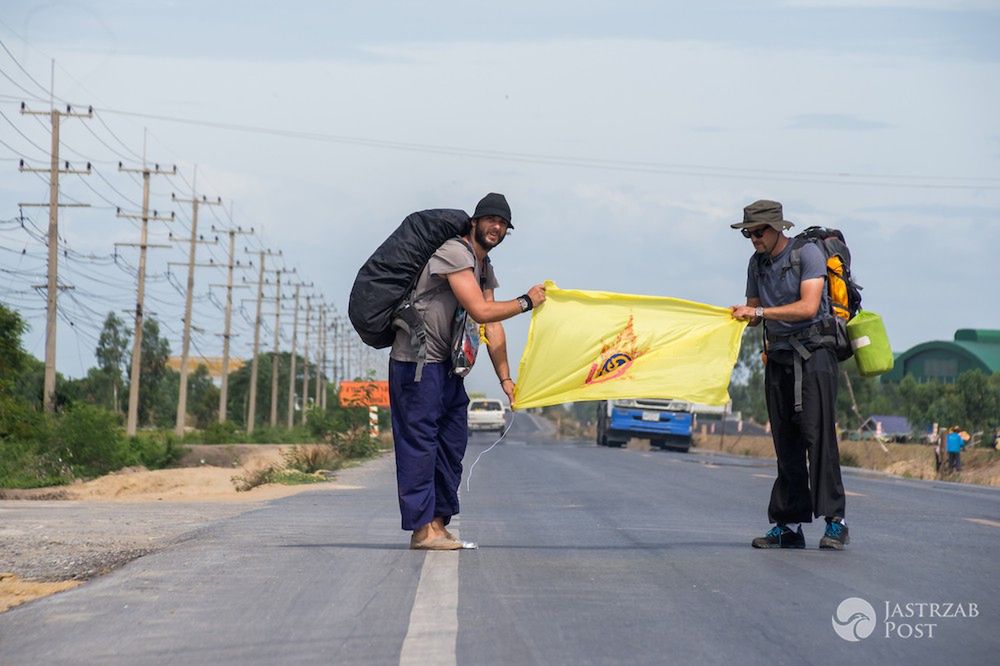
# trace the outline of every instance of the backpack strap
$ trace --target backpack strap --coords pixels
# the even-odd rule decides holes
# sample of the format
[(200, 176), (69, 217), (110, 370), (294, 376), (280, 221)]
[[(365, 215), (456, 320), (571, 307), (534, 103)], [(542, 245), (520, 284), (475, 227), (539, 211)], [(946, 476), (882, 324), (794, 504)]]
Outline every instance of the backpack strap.
[(766, 336), (764, 340), (787, 341), (793, 349), (794, 383), (794, 411), (798, 413), (802, 412), (802, 379), (803, 375), (802, 362), (811, 359), (812, 353), (804, 343), (808, 343), (812, 348), (825, 347), (836, 349), (837, 339), (835, 335), (823, 331), (819, 324), (813, 324), (804, 331), (786, 336)]
[[(401, 329), (409, 334), (411, 343), (417, 350), (417, 363), (413, 382), (420, 382), (427, 355), (427, 336), (425, 324), (422, 315), (416, 310), (415, 303), (419, 300), (424, 299), (442, 292), (451, 287), (446, 280), (441, 284), (423, 292), (417, 298), (416, 287), (423, 269), (413, 280), (408, 296), (400, 306), (393, 314), (392, 327)], [(485, 261), (480, 279), (480, 287), (484, 289), (486, 278), (486, 267), (489, 263), (488, 256)], [(457, 236), (473, 255), (474, 262), (476, 262), (474, 250), (464, 238)]]
[(417, 348), (417, 364), (414, 378), (414, 382), (420, 382), (422, 375), (422, 371), (426, 361), (427, 349), (426, 330), (423, 319), (410, 300), (408, 299), (394, 314), (392, 323), (393, 327), (401, 329), (410, 335), (411, 344)]

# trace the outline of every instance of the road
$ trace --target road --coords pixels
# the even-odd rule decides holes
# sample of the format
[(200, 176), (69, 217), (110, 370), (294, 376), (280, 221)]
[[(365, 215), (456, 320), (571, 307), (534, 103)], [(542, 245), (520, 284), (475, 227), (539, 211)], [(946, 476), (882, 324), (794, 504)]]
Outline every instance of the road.
[[(1000, 490), (908, 480), (850, 471), (845, 475), (852, 543), (845, 552), (817, 550), (821, 524), (806, 525), (806, 551), (757, 551), (748, 542), (766, 529), (765, 507), (773, 477), (773, 462), (721, 455), (606, 449), (583, 442), (556, 442), (531, 415), (518, 415), (507, 438), (481, 459), (463, 496), (458, 532), (482, 546), (474, 552), (426, 553), (409, 551), (398, 521), (391, 456), (342, 473), (340, 480), (358, 488), (307, 493), (272, 502), (261, 509), (215, 522), (165, 549), (76, 589), (0, 614), (0, 664), (448, 664), (786, 664), (874, 663), (889, 664), (987, 664), (1000, 652), (1000, 572)], [(838, 637), (832, 620), (843, 600), (854, 597), (867, 600), (875, 611), (872, 635), (854, 643)], [(495, 438), (476, 433), (470, 444), (466, 468)]]

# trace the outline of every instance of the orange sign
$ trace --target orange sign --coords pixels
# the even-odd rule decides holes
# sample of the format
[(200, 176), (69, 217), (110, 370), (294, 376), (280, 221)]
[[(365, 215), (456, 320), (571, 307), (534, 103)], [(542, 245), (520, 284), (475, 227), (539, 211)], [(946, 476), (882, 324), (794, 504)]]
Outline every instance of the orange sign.
[(389, 407), (389, 390), (387, 381), (343, 381), (340, 385), (340, 405), (346, 407), (369, 406)]

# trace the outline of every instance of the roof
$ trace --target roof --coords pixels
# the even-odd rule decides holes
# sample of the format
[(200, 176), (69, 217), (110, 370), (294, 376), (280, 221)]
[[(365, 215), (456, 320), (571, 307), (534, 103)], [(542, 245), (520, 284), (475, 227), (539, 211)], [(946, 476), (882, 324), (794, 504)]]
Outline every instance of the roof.
[(986, 329), (960, 329), (955, 332), (955, 341), (932, 341), (919, 344), (896, 356), (893, 369), (883, 377), (889, 381), (901, 381), (906, 361), (919, 354), (930, 351), (941, 351), (965, 358), (971, 366), (977, 367), (988, 374), (1000, 373), (1000, 330)]
[(861, 426), (859, 429), (866, 430), (878, 430), (880, 425), (880, 434), (889, 436), (896, 435), (906, 435), (912, 433), (912, 428), (906, 418), (902, 416), (888, 415), (871, 415)]

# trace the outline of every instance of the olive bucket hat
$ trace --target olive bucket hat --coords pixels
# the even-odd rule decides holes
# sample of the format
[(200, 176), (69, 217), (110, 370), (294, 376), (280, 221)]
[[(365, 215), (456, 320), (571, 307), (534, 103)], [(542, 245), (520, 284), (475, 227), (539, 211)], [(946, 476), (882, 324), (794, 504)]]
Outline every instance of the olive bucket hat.
[(757, 227), (763, 225), (768, 225), (779, 231), (786, 230), (793, 226), (792, 222), (783, 219), (783, 211), (781, 202), (766, 200), (758, 200), (744, 208), (744, 215), (743, 222), (729, 225), (734, 229), (743, 229)]

